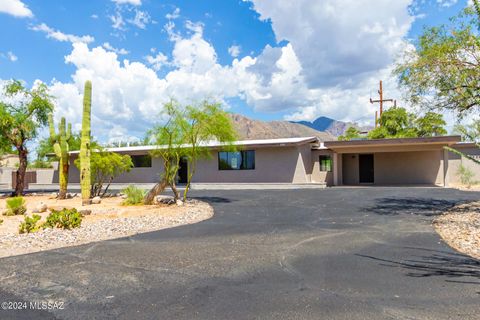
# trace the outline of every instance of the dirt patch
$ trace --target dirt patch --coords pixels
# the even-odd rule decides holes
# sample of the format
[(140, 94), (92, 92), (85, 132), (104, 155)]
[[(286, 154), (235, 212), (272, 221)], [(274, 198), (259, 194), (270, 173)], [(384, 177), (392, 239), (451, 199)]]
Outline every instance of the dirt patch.
[[(50, 208), (60, 209), (64, 207), (91, 210), (91, 214), (83, 217), (81, 227), (72, 230), (52, 229), (46, 229), (35, 233), (25, 234), (18, 234), (19, 224), (24, 220), (24, 216), (0, 216), (3, 222), (0, 226), (0, 257), (16, 255), (64, 247), (129, 236), (136, 234), (194, 223), (211, 218), (213, 214), (213, 209), (207, 202), (192, 200), (181, 206), (173, 205), (121, 206), (122, 198), (116, 197), (102, 199), (102, 203), (88, 206), (81, 206), (81, 201), (79, 197), (63, 200), (51, 199), (47, 196), (26, 196), (27, 215), (31, 216), (33, 211), (40, 203), (44, 203)], [(6, 207), (6, 199), (0, 199), (0, 212), (4, 212)], [(34, 213), (42, 216), (42, 222), (50, 212)]]
[(433, 224), (436, 230), (440, 235), (450, 246), (463, 253), (480, 260), (480, 201), (469, 203), (456, 206), (434, 220)]

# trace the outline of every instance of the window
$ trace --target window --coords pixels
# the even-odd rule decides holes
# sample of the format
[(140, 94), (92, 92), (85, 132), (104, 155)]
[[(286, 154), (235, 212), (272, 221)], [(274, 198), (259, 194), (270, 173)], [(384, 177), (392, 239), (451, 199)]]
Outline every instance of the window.
[(320, 155), (319, 157), (320, 171), (324, 171), (331, 172), (332, 170), (332, 159), (330, 155)]
[(134, 168), (145, 167), (152, 167), (152, 160), (151, 156), (147, 155), (131, 155), (131, 158), (133, 165)]
[(251, 170), (255, 169), (255, 151), (249, 150), (250, 151), (228, 152), (219, 152), (218, 155), (219, 166), (219, 170)]

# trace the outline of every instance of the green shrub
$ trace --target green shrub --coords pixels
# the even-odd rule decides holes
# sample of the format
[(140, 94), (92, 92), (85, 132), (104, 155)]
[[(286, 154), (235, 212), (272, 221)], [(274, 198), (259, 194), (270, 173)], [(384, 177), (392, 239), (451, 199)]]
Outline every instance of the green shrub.
[(19, 196), (20, 197), (13, 197), (6, 200), (7, 208), (7, 209), (4, 213), (4, 215), (11, 216), (16, 215), (20, 215), (25, 214), (27, 210), (25, 206), (25, 200), (23, 197)]
[(476, 183), (473, 178), (474, 178), (474, 174), (470, 169), (466, 167), (461, 164), (458, 168), (457, 174), (459, 175), (462, 185), (466, 186), (470, 189), (471, 185)]
[(136, 187), (132, 185), (131, 185), (121, 191), (128, 197), (122, 202), (122, 205), (135, 205), (142, 204), (146, 193), (146, 191), (142, 189)]
[(21, 234), (26, 233), (30, 233), (38, 231), (40, 229), (40, 225), (37, 225), (37, 223), (41, 218), (41, 216), (35, 214), (31, 217), (25, 216), (24, 221), (23, 223), (22, 221), (19, 227), (19, 233)]
[(71, 209), (65, 208), (59, 211), (54, 210), (47, 216), (46, 221), (43, 225), (44, 228), (55, 228), (70, 229), (80, 227), (82, 220), (82, 215), (75, 208)]

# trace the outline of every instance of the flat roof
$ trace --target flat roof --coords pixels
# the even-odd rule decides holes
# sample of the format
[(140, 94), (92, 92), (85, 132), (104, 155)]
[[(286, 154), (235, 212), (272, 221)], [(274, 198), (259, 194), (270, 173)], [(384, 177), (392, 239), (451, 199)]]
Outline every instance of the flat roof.
[[(310, 143), (318, 143), (319, 141), (317, 137), (300, 137), (296, 138), (288, 138), (268, 139), (246, 140), (242, 140), (236, 141), (232, 144), (238, 146), (247, 146), (251, 147), (255, 146), (260, 147), (291, 146), (300, 145)], [(117, 147), (105, 148), (104, 150), (108, 152), (124, 152), (147, 151), (151, 151), (160, 148), (165, 148), (166, 146), (147, 145), (145, 146), (139, 146)], [(227, 145), (223, 142), (215, 141), (209, 141), (207, 142), (201, 143), (201, 147), (215, 148), (219, 148)], [(79, 150), (68, 152), (71, 154), (78, 154)], [(189, 147), (186, 144), (185, 147)]]
[(322, 144), (326, 147), (330, 149), (341, 148), (356, 147), (379, 146), (387, 146), (410, 145), (417, 145), (421, 144), (434, 145), (438, 144), (453, 145), (461, 141), (461, 137), (458, 135), (451, 136), (442, 136), (419, 138), (400, 138), (378, 139), (361, 140), (339, 141), (327, 141)]

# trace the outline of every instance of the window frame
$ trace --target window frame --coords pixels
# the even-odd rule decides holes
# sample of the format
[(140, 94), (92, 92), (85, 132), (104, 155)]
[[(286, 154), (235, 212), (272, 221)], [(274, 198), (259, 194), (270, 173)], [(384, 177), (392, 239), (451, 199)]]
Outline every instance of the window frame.
[[(229, 151), (218, 151), (217, 155), (218, 163), (218, 171), (236, 171), (251, 170), (255, 170), (255, 150), (241, 150), (233, 152)], [(241, 162), (238, 168), (232, 168), (229, 161), (231, 159), (228, 155), (234, 153), (240, 153), (241, 158)], [(226, 163), (226, 166), (224, 167), (221, 166), (222, 161)], [(249, 160), (253, 163), (247, 168)], [(249, 157), (247, 154), (254, 155)]]
[[(333, 170), (333, 160), (332, 155), (324, 154), (323, 155), (319, 155), (319, 171), (322, 172), (332, 172)], [(322, 161), (328, 161), (329, 164), (322, 164)]]
[[(130, 155), (133, 165), (132, 169), (133, 168), (152, 168), (153, 166), (153, 160), (151, 156), (147, 154), (142, 155), (142, 154), (138, 155)], [(144, 157), (150, 160), (146, 160), (149, 165), (143, 166), (144, 165), (139, 166), (135, 165), (137, 164), (134, 159), (136, 157)]]

